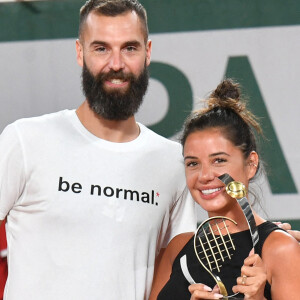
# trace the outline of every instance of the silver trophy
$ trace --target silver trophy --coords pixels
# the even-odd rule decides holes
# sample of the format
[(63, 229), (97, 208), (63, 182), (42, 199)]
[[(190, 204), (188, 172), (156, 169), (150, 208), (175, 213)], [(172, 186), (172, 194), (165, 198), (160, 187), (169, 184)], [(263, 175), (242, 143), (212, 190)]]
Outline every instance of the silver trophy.
[[(194, 250), (198, 260), (204, 268), (213, 278), (218, 286), (223, 297), (223, 299), (240, 299), (237, 294), (228, 295), (227, 290), (219, 275), (222, 265), (228, 260), (230, 260), (236, 248), (230, 234), (230, 226), (235, 226), (238, 224), (233, 220), (223, 216), (218, 216), (207, 219), (199, 225), (194, 235)], [(259, 238), (255, 221), (252, 210), (246, 197), (246, 188), (244, 184), (236, 181), (228, 174), (223, 174), (217, 178), (225, 184), (227, 194), (236, 199), (242, 210), (249, 226), (253, 247), (257, 244)], [(185, 254), (180, 260), (181, 269), (185, 277), (190, 284), (194, 284), (195, 282), (190, 273), (187, 266), (187, 258)]]

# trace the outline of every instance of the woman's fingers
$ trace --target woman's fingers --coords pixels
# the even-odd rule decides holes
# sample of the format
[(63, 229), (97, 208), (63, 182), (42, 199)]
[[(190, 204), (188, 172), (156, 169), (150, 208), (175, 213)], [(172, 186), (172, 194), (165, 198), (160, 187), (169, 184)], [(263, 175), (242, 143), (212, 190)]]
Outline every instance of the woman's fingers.
[(196, 290), (204, 291), (208, 291), (211, 292), (212, 290), (211, 288), (206, 285), (199, 283), (195, 284), (193, 284), (189, 286), (189, 291), (192, 292)]
[(189, 290), (191, 294), (191, 300), (211, 299), (219, 299), (223, 297), (223, 295), (219, 294), (219, 288), (215, 286), (213, 290), (209, 287), (203, 284), (193, 284), (189, 286)]
[(252, 249), (249, 254), (249, 255), (244, 261), (244, 265), (249, 266), (253, 266), (253, 265), (255, 266), (264, 264), (263, 263), (261, 257), (257, 254), (255, 254), (253, 249)]
[(212, 291), (213, 293), (217, 293), (220, 294), (220, 290), (218, 286), (219, 285), (215, 285), (215, 286)]
[(248, 257), (244, 260), (244, 264), (241, 269), (241, 276), (237, 278), (237, 285), (232, 288), (233, 292), (235, 293), (239, 292), (244, 294), (246, 299), (263, 299), (263, 295), (264, 289), (267, 279), (265, 267), (263, 262), (260, 256), (256, 254), (253, 254), (253, 251), (251, 251)]

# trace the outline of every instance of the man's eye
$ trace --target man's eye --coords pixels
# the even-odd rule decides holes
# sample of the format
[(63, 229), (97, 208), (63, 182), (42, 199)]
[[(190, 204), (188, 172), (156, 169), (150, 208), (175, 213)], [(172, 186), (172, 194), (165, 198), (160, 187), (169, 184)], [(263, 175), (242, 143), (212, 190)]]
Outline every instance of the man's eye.
[(132, 46), (127, 46), (126, 49), (127, 52), (132, 52), (136, 50), (136, 47)]
[(95, 50), (98, 52), (105, 52), (106, 50), (106, 48), (104, 47), (99, 47)]

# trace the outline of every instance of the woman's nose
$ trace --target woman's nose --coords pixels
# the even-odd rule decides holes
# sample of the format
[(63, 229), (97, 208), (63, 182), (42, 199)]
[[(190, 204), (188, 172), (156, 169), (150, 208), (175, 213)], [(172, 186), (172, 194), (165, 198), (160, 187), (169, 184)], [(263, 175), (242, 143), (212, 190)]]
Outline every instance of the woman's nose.
[(198, 178), (199, 180), (200, 181), (204, 183), (211, 181), (215, 178), (215, 175), (212, 168), (208, 165), (202, 165), (201, 170), (199, 170)]

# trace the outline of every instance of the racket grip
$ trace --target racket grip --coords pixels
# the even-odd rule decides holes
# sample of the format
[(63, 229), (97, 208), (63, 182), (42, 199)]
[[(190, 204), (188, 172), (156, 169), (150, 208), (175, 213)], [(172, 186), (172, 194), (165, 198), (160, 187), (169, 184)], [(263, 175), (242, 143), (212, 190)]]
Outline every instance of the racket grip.
[(218, 276), (214, 275), (214, 278), (220, 290), (220, 295), (221, 293), (224, 297), (228, 296), (228, 294), (225, 286), (221, 280)]

